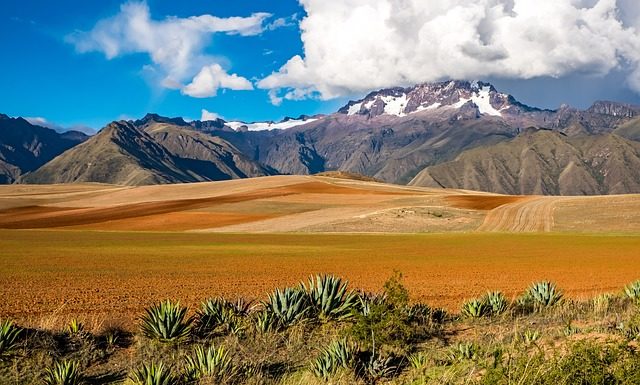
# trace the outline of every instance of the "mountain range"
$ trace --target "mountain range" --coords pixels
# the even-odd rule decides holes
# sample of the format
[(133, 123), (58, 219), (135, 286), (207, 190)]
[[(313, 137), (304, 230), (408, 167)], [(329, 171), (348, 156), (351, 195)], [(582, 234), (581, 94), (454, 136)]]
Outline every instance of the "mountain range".
[(514, 194), (580, 195), (640, 193), (640, 106), (599, 100), (585, 111), (564, 105), (554, 111), (528, 106), (482, 82), (450, 81), (374, 91), (359, 100), (351, 101), (333, 114), (287, 118), (280, 122), (192, 121), (149, 114), (140, 120), (112, 122), (90, 138), (77, 132), (60, 133), (0, 114), (0, 183), (57, 183), (96, 182), (131, 185), (207, 181), (284, 174), (311, 174), (335, 170), (365, 175), (387, 182), (420, 186), (459, 188)]

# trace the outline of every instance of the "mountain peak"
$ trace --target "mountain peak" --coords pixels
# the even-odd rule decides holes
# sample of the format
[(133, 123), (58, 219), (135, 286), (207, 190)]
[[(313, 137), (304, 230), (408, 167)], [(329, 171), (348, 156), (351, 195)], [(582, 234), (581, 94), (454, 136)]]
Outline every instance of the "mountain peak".
[(628, 104), (609, 101), (602, 100), (598, 100), (592, 104), (592, 106), (587, 109), (588, 112), (617, 117), (632, 118), (640, 115), (640, 107)]
[(412, 87), (404, 88), (398, 87), (383, 89), (369, 93), (365, 98), (355, 101), (351, 101), (337, 112), (349, 115), (362, 115), (373, 117), (385, 114), (389, 115), (402, 116), (423, 111), (437, 110), (443, 108), (453, 108), (458, 109), (470, 102), (477, 107), (481, 115), (496, 116), (501, 116), (504, 111), (512, 107), (521, 106), (510, 95), (499, 93), (492, 84), (480, 81), (451, 80), (442, 82), (418, 84)]
[(143, 118), (134, 122), (134, 125), (139, 126), (143, 126), (147, 125), (151, 123), (166, 123), (181, 126), (190, 126), (182, 117), (177, 117), (171, 118), (162, 116), (155, 113), (147, 113)]

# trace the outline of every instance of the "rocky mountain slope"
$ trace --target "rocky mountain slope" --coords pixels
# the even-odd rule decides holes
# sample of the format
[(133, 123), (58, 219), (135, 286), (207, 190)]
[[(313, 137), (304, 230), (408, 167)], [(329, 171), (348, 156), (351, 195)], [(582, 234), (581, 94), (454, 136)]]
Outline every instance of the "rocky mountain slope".
[[(212, 139), (198, 137), (198, 133), (193, 131), (193, 136), (176, 134), (172, 127), (179, 127), (173, 124), (154, 122), (147, 124), (121, 121), (112, 123), (84, 143), (64, 153), (34, 172), (27, 175), (21, 180), (26, 183), (56, 183), (97, 182), (128, 185), (138, 185), (205, 181), (268, 175), (269, 170), (233, 151), (231, 146), (223, 142), (217, 143)], [(194, 150), (199, 146), (210, 150), (198, 152)], [(174, 149), (175, 153), (170, 151), (163, 143)], [(195, 151), (184, 151), (185, 147)], [(236, 166), (234, 156), (239, 160)], [(189, 156), (181, 156), (188, 152)], [(224, 157), (218, 158), (221, 153)]]
[[(557, 111), (528, 107), (484, 82), (450, 81), (375, 91), (358, 100), (349, 102), (334, 114), (266, 122), (249, 123), (221, 120), (185, 122), (182, 118), (168, 118), (150, 114), (137, 121), (113, 123), (118, 127), (135, 132), (118, 140), (100, 138), (110, 131), (108, 127), (85, 144), (95, 150), (75, 153), (71, 150), (25, 178), (25, 182), (90, 181), (131, 184), (184, 182), (248, 177), (275, 174), (311, 174), (327, 171), (337, 171), (360, 174), (393, 183), (473, 188), (497, 192), (556, 194), (593, 194), (637, 191), (638, 178), (630, 168), (636, 164), (636, 141), (640, 139), (640, 107), (621, 103), (598, 101), (585, 111), (562, 105)], [(100, 164), (101, 172), (86, 170), (87, 164)], [(98, 149), (105, 145), (113, 156), (105, 157)], [(0, 170), (11, 174), (11, 165), (0, 164)]]
[(525, 131), (513, 139), (490, 146), (484, 146), (463, 152), (454, 160), (425, 168), (409, 184), (419, 186), (457, 188), (513, 194), (574, 195), (618, 194), (632, 192), (640, 192), (640, 143), (611, 134), (571, 137), (549, 130), (538, 130), (533, 128)]
[(0, 183), (12, 183), (24, 173), (35, 170), (66, 150), (86, 140), (87, 136), (80, 132), (72, 131), (61, 134), (51, 129), (31, 124), (22, 118), (11, 118), (6, 115), (0, 114)]

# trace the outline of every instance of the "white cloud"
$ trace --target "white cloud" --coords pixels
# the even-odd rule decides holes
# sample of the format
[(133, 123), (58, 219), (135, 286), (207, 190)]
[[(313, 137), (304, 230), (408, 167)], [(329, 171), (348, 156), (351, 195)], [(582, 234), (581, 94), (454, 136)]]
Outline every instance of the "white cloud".
[(168, 17), (163, 20), (152, 20), (147, 2), (127, 2), (121, 6), (120, 11), (117, 15), (100, 21), (88, 32), (79, 31), (67, 36), (67, 41), (73, 44), (80, 53), (95, 51), (102, 52), (109, 59), (132, 53), (147, 53), (153, 64), (158, 67), (162, 78), (160, 83), (163, 87), (175, 89), (181, 87), (181, 83), (203, 68), (218, 61), (214, 58), (205, 54), (204, 50), (210, 42), (210, 37), (216, 33), (221, 33), (248, 36), (260, 34), (264, 29), (264, 21), (272, 15), (265, 13), (255, 13), (248, 17), (237, 17), (221, 18), (210, 15), (195, 16), (184, 18)]
[(640, 3), (634, 0), (589, 0), (444, 0), (436, 1), (414, 0), (346, 0), (338, 2), (322, 0), (300, 0), (307, 14), (300, 24), (305, 55), (295, 55), (277, 71), (258, 82), (258, 87), (271, 90), (271, 100), (278, 101), (316, 95), (324, 99), (385, 87), (454, 78), (466, 79), (492, 77), (527, 79), (542, 76), (558, 77), (573, 73), (603, 75), (615, 69), (626, 69), (629, 73), (629, 85), (640, 92)]
[(214, 121), (218, 119), (222, 119), (222, 117), (218, 114), (214, 112), (207, 111), (206, 109), (202, 109), (201, 112), (201, 121)]
[(253, 90), (253, 85), (249, 80), (236, 74), (228, 74), (219, 64), (215, 64), (201, 68), (203, 69), (194, 77), (191, 83), (185, 86), (182, 90), (183, 94), (198, 98), (203, 98), (216, 96), (218, 89), (222, 88), (226, 88), (234, 90)]

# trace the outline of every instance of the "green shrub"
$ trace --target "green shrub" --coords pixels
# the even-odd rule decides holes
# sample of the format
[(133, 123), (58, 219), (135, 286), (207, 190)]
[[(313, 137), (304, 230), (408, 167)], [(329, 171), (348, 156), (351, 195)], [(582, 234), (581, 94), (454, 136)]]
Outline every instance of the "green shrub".
[(303, 289), (307, 291), (310, 299), (310, 304), (315, 314), (322, 320), (344, 320), (352, 317), (352, 311), (355, 306), (357, 298), (355, 294), (351, 291), (347, 291), (348, 282), (342, 282), (341, 279), (331, 275), (318, 275), (315, 277), (310, 277), (308, 281), (308, 286), (302, 283)]
[(463, 316), (470, 318), (478, 318), (483, 317), (490, 314), (490, 309), (486, 303), (483, 299), (472, 299), (464, 302), (462, 306), (461, 312)]
[(268, 301), (264, 303), (264, 311), (269, 315), (265, 315), (266, 319), (271, 318), (275, 327), (288, 327), (306, 318), (310, 308), (309, 300), (306, 292), (298, 288), (286, 288), (282, 290), (278, 289), (268, 295)]
[(44, 385), (77, 385), (83, 383), (83, 377), (81, 373), (79, 363), (75, 361), (64, 361), (55, 363), (52, 367), (45, 369), (43, 381)]
[(186, 358), (185, 369), (185, 378), (191, 381), (197, 381), (204, 378), (209, 379), (218, 380), (231, 377), (233, 368), (232, 369), (231, 359), (225, 349), (221, 346), (216, 349), (213, 345), (206, 349), (198, 345), (195, 349), (192, 355)]
[(162, 362), (157, 362), (159, 363), (144, 364), (140, 367), (134, 370), (129, 376), (129, 380), (135, 385), (179, 385), (180, 381), (178, 377), (173, 374), (169, 368), (165, 366)]
[(628, 297), (636, 303), (640, 303), (640, 279), (629, 284), (624, 287), (624, 291), (627, 297)]
[(531, 285), (526, 292), (525, 296), (530, 298), (534, 306), (534, 310), (541, 310), (552, 306), (558, 303), (562, 299), (563, 295), (561, 291), (557, 289), (556, 285), (549, 281), (540, 281)]
[(414, 368), (417, 369), (421, 369), (427, 366), (429, 362), (429, 357), (423, 352), (419, 352), (414, 354), (413, 354), (408, 357), (409, 364)]
[(84, 332), (84, 326), (81, 322), (76, 319), (72, 319), (68, 324), (65, 330), (68, 334), (75, 335), (79, 334), (83, 332)]
[(404, 349), (414, 333), (407, 311), (408, 305), (408, 292), (401, 282), (401, 274), (396, 274), (385, 283), (383, 295), (372, 296), (368, 295), (360, 295), (360, 311), (355, 313), (354, 322), (348, 332), (358, 344), (368, 350), (373, 350), (374, 346), (383, 347), (387, 346)]
[(310, 363), (310, 370), (319, 378), (327, 380), (337, 372), (340, 368), (348, 369), (352, 367), (354, 359), (355, 347), (345, 339), (335, 341), (321, 351), (317, 358)]
[(163, 342), (170, 342), (183, 340), (189, 336), (193, 319), (186, 317), (187, 312), (187, 308), (182, 306), (178, 303), (173, 303), (168, 300), (152, 306), (146, 309), (144, 314), (141, 318), (141, 330), (146, 337)]
[(6, 320), (4, 321), (0, 321), (0, 361), (2, 361), (4, 357), (10, 356), (12, 352), (15, 348), (18, 340), (22, 332), (22, 329), (14, 325), (11, 321)]

